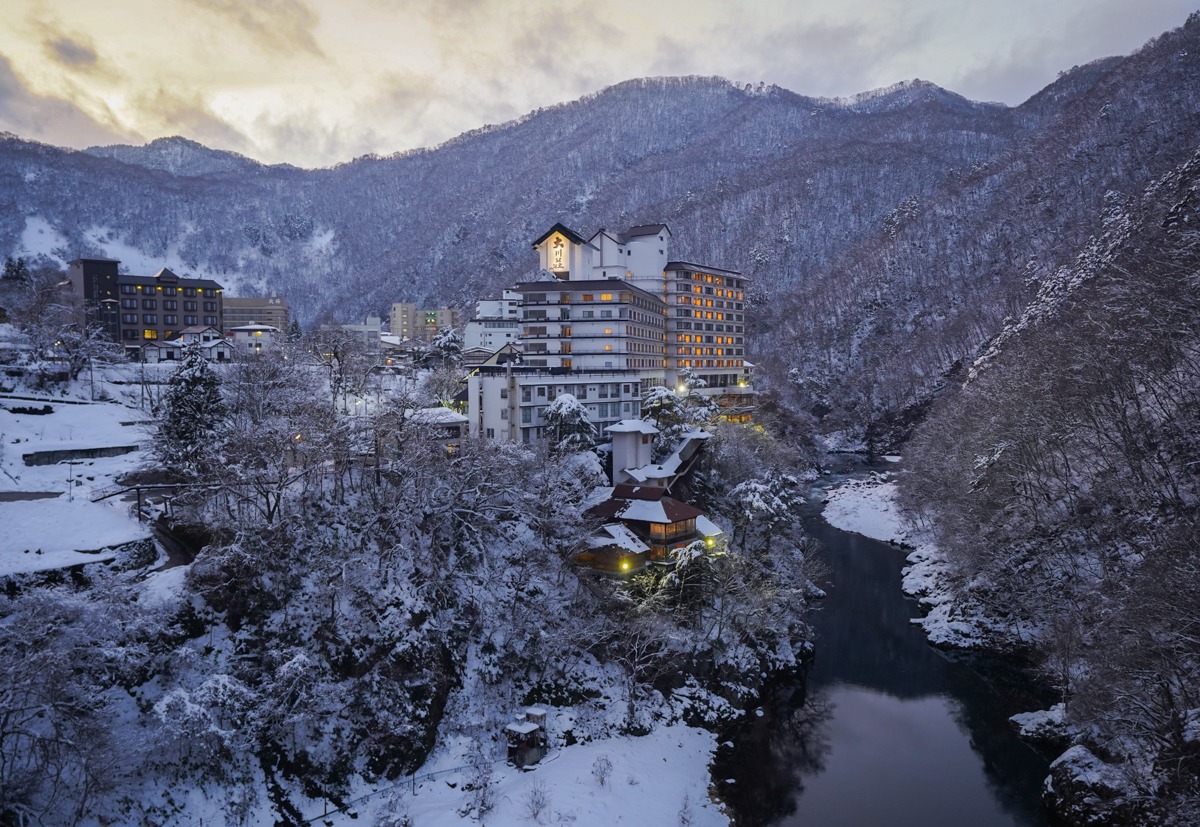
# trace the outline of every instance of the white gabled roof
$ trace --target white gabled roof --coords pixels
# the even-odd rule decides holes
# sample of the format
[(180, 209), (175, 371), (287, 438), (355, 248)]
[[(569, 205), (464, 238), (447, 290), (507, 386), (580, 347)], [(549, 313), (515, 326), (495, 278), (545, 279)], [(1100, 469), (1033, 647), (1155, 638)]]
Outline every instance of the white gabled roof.
[(624, 419), (604, 429), (609, 433), (640, 433), (650, 435), (656, 434), (660, 431), (653, 424), (645, 420), (637, 419)]
[(519, 722), (517, 723), (511, 723), (506, 726), (506, 730), (518, 734), (529, 734), (541, 728), (538, 724), (530, 722)]
[(275, 333), (281, 333), (280, 329), (273, 326), (256, 323), (251, 323), (229, 328), (229, 332), (241, 331), (245, 332), (262, 331), (271, 331)]

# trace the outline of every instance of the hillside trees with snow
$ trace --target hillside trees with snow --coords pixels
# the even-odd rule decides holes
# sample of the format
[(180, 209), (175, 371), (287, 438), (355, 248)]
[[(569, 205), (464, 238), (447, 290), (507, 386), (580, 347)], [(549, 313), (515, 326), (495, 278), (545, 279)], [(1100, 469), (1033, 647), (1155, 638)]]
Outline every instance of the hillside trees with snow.
[(974, 371), (970, 380), (934, 411), (909, 453), (908, 505), (928, 515), (954, 568), (959, 602), (983, 612), (1000, 639), (993, 643), (1031, 650), (1042, 660), (1047, 678), (1061, 690), (1068, 720), (1083, 745), (1128, 776), (1130, 792), (1108, 817), (1192, 822), (1200, 809), (1200, 739), (1195, 722), (1200, 716), (1200, 639), (1193, 633), (1200, 575), (1196, 538), (1200, 536), (1200, 284), (1200, 154), (1147, 190), (1145, 197), (1082, 254), (1059, 286), (1029, 308)]

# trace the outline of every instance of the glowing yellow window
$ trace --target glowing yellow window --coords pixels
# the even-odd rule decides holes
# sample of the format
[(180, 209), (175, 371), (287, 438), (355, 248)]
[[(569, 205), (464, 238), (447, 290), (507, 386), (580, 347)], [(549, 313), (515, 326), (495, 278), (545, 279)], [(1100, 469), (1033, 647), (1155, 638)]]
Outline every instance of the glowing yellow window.
[(613, 301), (613, 294), (609, 293), (604, 293), (600, 295), (600, 301)]
[(148, 340), (157, 339), (158, 337), (158, 331), (153, 329), (144, 329), (143, 334), (143, 338)]

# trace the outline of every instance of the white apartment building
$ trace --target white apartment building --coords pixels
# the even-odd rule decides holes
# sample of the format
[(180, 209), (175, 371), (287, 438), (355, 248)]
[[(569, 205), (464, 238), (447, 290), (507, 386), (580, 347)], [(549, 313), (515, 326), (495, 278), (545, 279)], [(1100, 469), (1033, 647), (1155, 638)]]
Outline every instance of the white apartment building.
[(238, 351), (243, 352), (261, 353), (264, 349), (269, 350), (277, 347), (282, 342), (284, 337), (281, 330), (273, 326), (263, 324), (251, 323), (228, 328), (227, 334)]
[(477, 302), (476, 317), (467, 323), (464, 329), (464, 350), (481, 348), (493, 353), (506, 345), (518, 341), (521, 331), (521, 293), (514, 290), (505, 290), (500, 298), (486, 299)]
[(390, 334), (405, 339), (417, 339), (431, 341), (442, 328), (457, 327), (459, 323), (459, 314), (456, 308), (445, 307), (432, 309), (419, 309), (415, 303), (393, 303), (389, 318)]
[(468, 417), (472, 436), (527, 444), (539, 442), (544, 436), (546, 407), (560, 395), (566, 393), (574, 395), (585, 407), (598, 439), (604, 438), (605, 429), (621, 420), (640, 417), (641, 388), (638, 373), (631, 371), (578, 370), (505, 365), (478, 367), (468, 378)]

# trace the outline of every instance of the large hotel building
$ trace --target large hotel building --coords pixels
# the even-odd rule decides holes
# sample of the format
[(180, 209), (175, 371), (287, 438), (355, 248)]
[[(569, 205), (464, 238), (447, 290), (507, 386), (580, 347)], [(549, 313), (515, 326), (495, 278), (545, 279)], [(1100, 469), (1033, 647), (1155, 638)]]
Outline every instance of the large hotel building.
[(68, 277), (72, 290), (81, 300), (87, 319), (103, 326), (111, 339), (124, 345), (129, 352), (150, 341), (175, 339), (182, 330), (191, 327), (222, 327), (223, 287), (213, 280), (184, 278), (164, 268), (152, 276), (138, 276), (118, 273), (118, 260), (95, 258), (81, 258), (68, 262)]
[(670, 229), (664, 224), (636, 226), (620, 234), (601, 229), (588, 239), (558, 223), (533, 243), (539, 262), (540, 279), (519, 284), (505, 295), (519, 297), (521, 366), (484, 366), (468, 379), (468, 404), (472, 430), (476, 435), (530, 443), (543, 437), (543, 411), (558, 393), (573, 393), (584, 405), (598, 432), (621, 419), (640, 416), (640, 396), (654, 385), (677, 386), (681, 369), (688, 369), (706, 385), (692, 392), (723, 396), (735, 411), (744, 411), (750, 397), (745, 364), (745, 278), (738, 271), (669, 259)]

